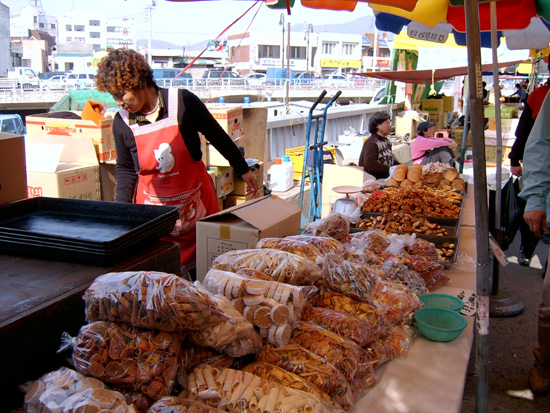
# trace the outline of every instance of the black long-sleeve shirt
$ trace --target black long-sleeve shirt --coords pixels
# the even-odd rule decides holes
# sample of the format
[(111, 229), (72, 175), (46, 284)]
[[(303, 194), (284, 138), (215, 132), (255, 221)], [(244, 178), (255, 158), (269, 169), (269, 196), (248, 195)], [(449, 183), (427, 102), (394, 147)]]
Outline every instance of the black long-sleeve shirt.
[[(204, 104), (197, 96), (185, 89), (179, 89), (178, 94), (179, 103), (178, 118), (179, 128), (187, 148), (192, 158), (196, 161), (201, 161), (202, 157), (201, 144), (199, 135), (200, 131), (212, 145), (227, 159), (237, 174), (242, 175), (248, 172), (249, 168), (239, 149), (211, 114)], [(113, 131), (117, 153), (116, 176), (117, 181), (116, 190), (116, 202), (133, 202), (135, 189), (140, 169), (135, 138), (132, 132), (118, 113), (113, 120)], [(159, 92), (163, 94), (164, 102), (168, 102), (168, 90), (160, 88)], [(161, 118), (168, 117), (168, 109), (160, 113)]]

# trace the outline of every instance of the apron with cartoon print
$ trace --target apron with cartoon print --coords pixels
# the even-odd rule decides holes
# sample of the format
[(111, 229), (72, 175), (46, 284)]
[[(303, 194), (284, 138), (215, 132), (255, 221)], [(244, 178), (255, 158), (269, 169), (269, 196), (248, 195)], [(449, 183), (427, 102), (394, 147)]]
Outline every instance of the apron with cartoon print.
[[(196, 251), (196, 221), (206, 216), (219, 211), (218, 202), (212, 180), (208, 174), (204, 162), (193, 160), (185, 144), (179, 128), (177, 116), (178, 112), (178, 95), (177, 90), (169, 89), (168, 116), (153, 123), (144, 125), (134, 124), (129, 126), (135, 137), (140, 168), (135, 197), (135, 203), (174, 206), (179, 207), (179, 218), (170, 236), (163, 239), (180, 244), (181, 264), (185, 264), (189, 268), (194, 268)], [(121, 110), (121, 116), (128, 125), (128, 112)]]

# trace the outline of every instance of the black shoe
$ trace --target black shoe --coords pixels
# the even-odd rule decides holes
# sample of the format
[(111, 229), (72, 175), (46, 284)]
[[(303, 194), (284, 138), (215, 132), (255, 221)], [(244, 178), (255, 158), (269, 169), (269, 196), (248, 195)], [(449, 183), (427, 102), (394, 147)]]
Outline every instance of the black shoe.
[(520, 255), (518, 258), (518, 264), (521, 266), (529, 267), (531, 262), (531, 258), (527, 258), (523, 253), (520, 253)]

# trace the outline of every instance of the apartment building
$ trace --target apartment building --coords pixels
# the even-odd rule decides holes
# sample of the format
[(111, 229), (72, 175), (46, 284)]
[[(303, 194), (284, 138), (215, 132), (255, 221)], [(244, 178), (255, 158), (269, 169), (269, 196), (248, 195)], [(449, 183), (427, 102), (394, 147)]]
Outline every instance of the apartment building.
[(21, 10), (21, 14), (12, 16), (10, 18), (10, 25), (11, 39), (26, 40), (29, 36), (29, 30), (35, 30), (48, 33), (53, 38), (56, 43), (58, 42), (57, 35), (58, 35), (57, 26), (57, 17), (45, 15), (42, 10), (35, 6), (23, 6)]

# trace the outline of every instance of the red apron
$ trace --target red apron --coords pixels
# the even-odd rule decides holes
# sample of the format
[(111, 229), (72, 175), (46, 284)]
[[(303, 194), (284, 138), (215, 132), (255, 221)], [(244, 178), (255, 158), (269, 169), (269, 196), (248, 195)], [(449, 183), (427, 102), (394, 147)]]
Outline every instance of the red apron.
[[(188, 269), (195, 268), (196, 238), (196, 221), (206, 216), (219, 211), (218, 201), (212, 180), (208, 174), (204, 162), (193, 160), (185, 144), (179, 128), (177, 116), (178, 112), (178, 96), (177, 89), (169, 89), (168, 116), (153, 123), (144, 125), (134, 124), (129, 126), (135, 137), (140, 168), (135, 197), (135, 203), (174, 206), (178, 206), (180, 216), (170, 236), (163, 239), (180, 244), (181, 263), (186, 265)], [(128, 123), (128, 112), (122, 109), (120, 113), (123, 119)]]

